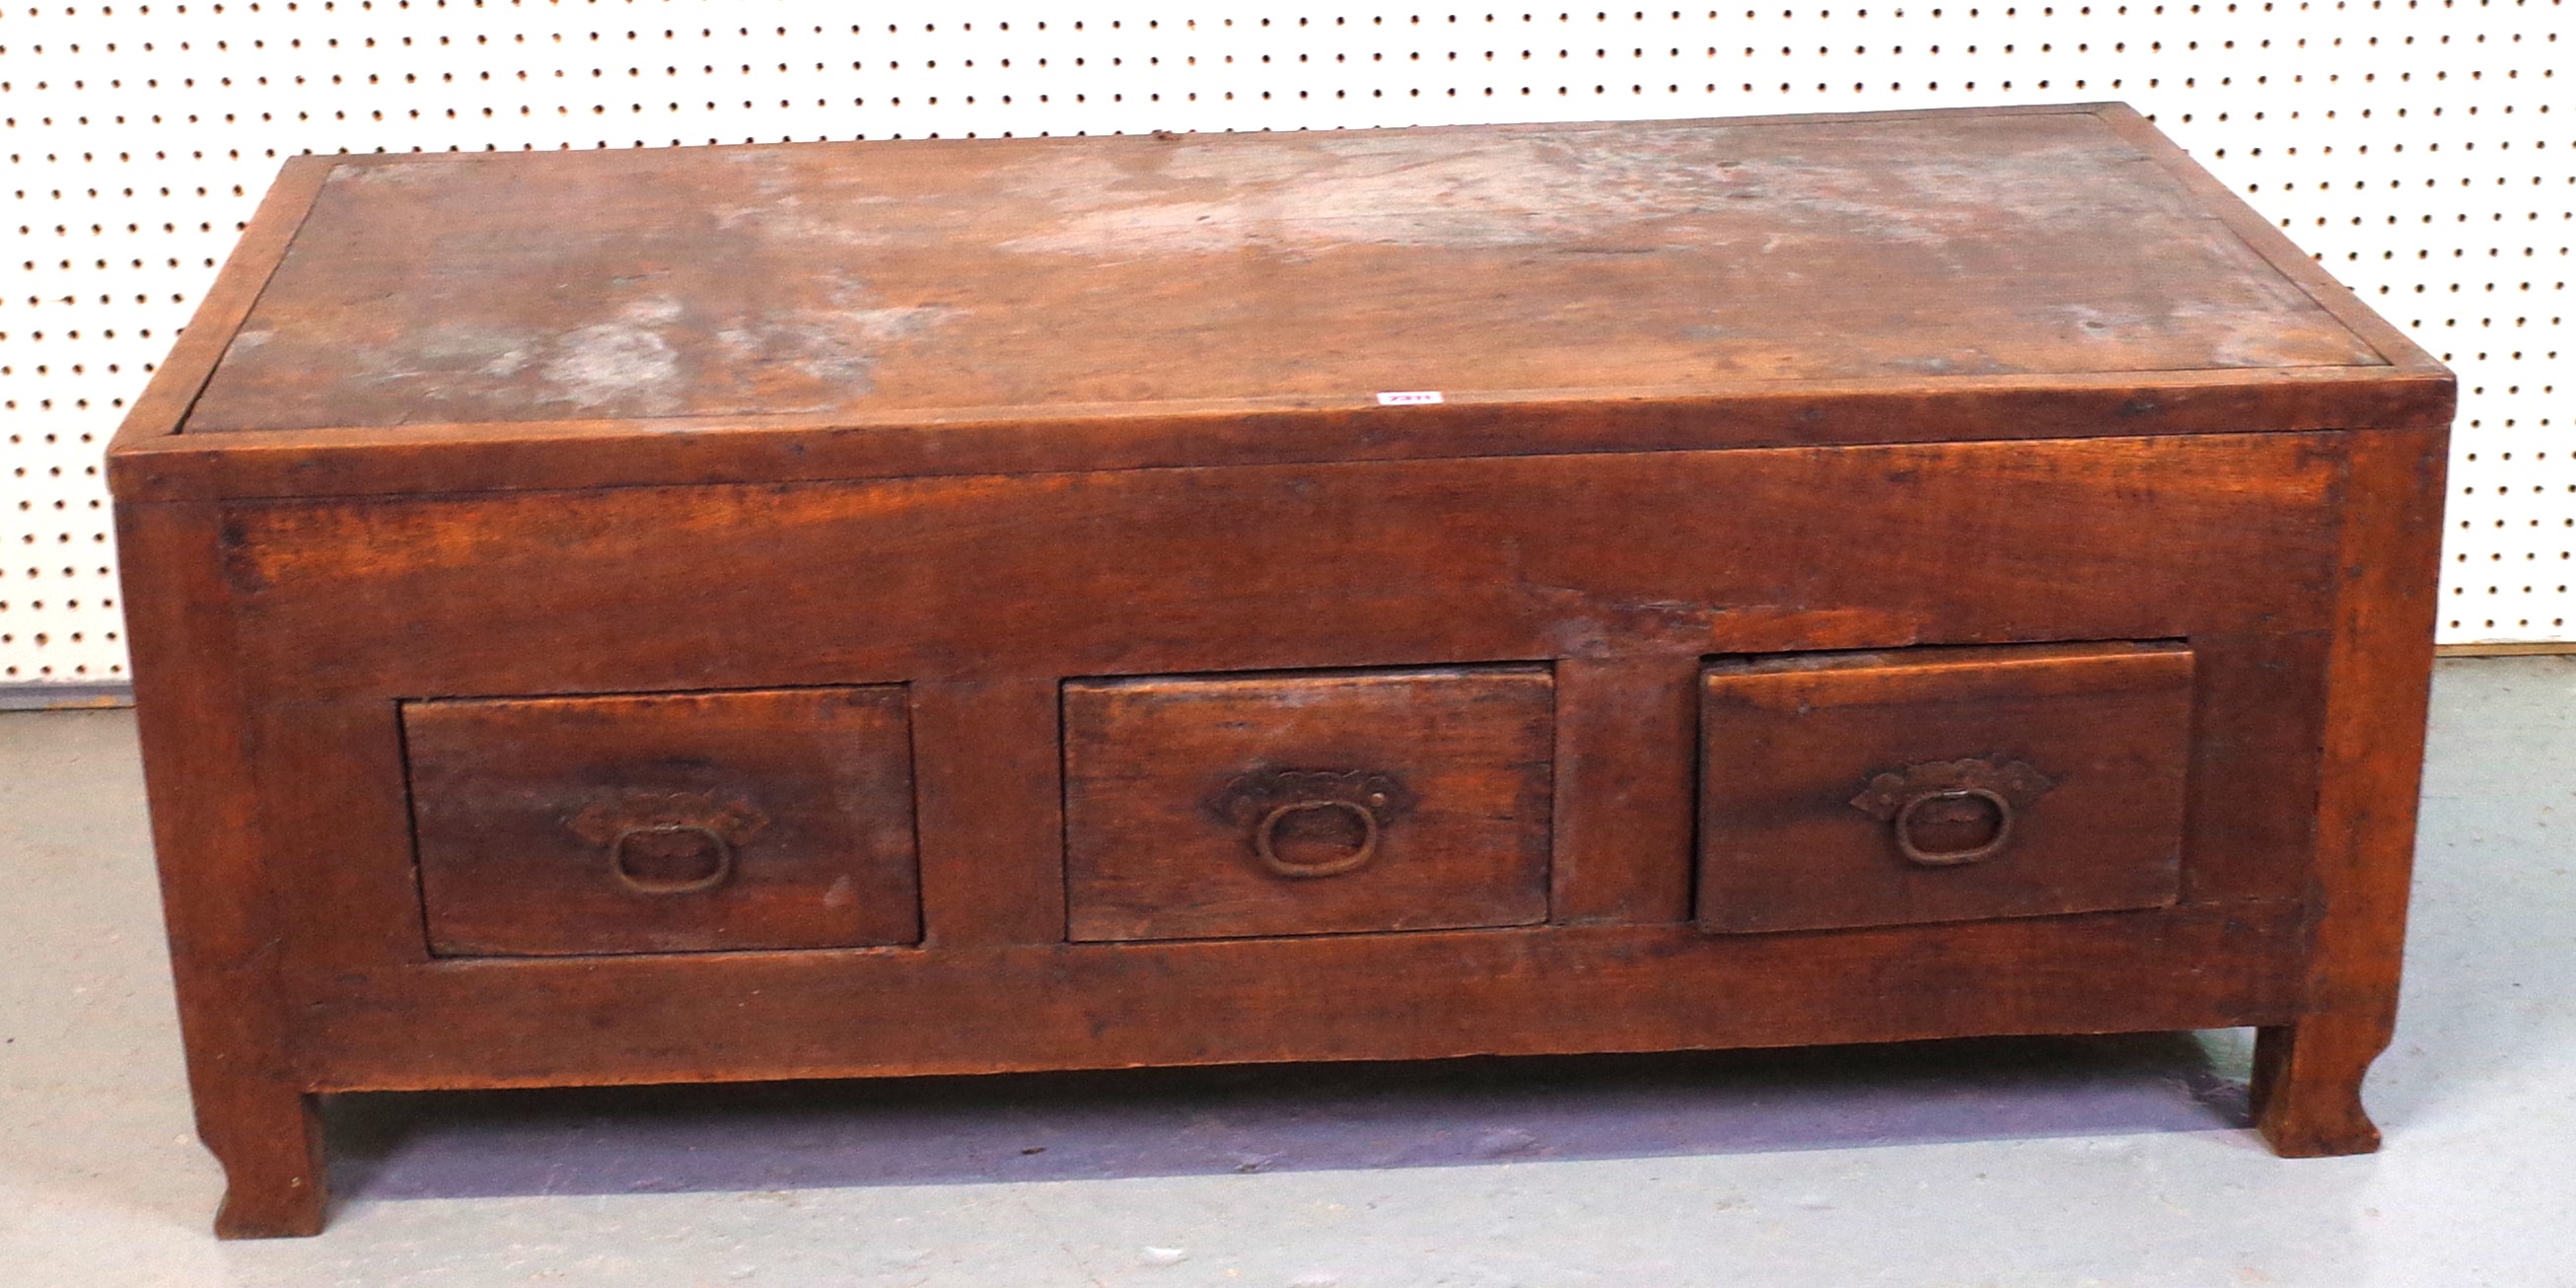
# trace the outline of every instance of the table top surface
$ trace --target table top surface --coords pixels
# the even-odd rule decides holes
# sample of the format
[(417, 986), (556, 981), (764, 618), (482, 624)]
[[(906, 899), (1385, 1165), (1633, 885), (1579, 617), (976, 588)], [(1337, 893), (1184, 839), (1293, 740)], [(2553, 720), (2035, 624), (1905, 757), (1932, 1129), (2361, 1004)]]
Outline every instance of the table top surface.
[(1998, 377), (2426, 368), (2352, 302), (2321, 306), (2323, 276), (2174, 152), (2124, 109), (2099, 106), (1893, 115), (1262, 134), (840, 143), (528, 154), (333, 158), (181, 423), (186, 433), (655, 421), (937, 426), (993, 417), (1095, 419), (1186, 410), (1369, 407), (1393, 392), (1488, 404), (1758, 392), (1806, 382), (1942, 385)]

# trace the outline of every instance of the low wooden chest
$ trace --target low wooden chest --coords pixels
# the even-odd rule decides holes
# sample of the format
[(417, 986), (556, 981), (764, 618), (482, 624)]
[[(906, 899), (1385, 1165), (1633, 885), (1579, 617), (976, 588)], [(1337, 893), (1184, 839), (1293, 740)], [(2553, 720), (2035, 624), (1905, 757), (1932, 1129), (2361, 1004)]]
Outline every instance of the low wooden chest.
[(292, 161), (110, 452), (146, 762), (199, 1126), (230, 1177), (221, 1234), (313, 1233), (325, 1209), (317, 1093), (1803, 1044), (1971, 1035), (2260, 1026), (2257, 1125), (2285, 1155), (2372, 1149), (2358, 1087), (2393, 1020), (2429, 662), (2451, 377), (2124, 107), (2099, 105), (1890, 115), (1264, 135), (822, 144), (566, 154), (312, 157)]

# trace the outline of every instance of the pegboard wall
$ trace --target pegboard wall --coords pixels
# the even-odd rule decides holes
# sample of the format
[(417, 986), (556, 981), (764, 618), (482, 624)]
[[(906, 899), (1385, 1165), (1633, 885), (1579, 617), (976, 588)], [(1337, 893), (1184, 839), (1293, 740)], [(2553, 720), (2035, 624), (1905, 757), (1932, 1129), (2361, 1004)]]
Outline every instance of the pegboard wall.
[(2561, 441), (2576, 408), (2557, 388), (2576, 214), (2576, 139), (2557, 78), (2562, 0), (2276, 0), (2272, 3), (1885, 3), (1471, 10), (1157, 4), (924, 6), (734, 0), (155, 0), (149, 3), (0, 5), (0, 143), (8, 158), (0, 303), (0, 684), (116, 682), (125, 671), (100, 451), (286, 156), (301, 152), (636, 147), (775, 140), (1285, 129), (1718, 115), (2123, 99), (2140, 109), (2462, 377), (2441, 638), (2447, 643), (2576, 640), (2576, 446)]

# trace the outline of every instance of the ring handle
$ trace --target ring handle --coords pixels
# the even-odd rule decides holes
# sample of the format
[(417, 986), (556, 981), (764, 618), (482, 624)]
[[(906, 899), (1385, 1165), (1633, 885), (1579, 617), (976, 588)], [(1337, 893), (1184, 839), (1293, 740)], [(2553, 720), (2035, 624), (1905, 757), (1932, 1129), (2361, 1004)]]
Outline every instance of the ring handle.
[[(569, 831), (588, 843), (605, 848), (610, 876), (632, 894), (660, 897), (702, 892), (724, 884), (734, 872), (738, 847), (757, 839), (770, 828), (770, 820), (751, 802), (743, 797), (703, 792), (632, 789), (595, 799), (564, 822)], [(632, 849), (640, 839), (682, 835), (698, 836), (714, 858), (707, 871), (676, 880), (637, 870)]]
[[(1235, 775), (1210, 797), (1207, 807), (1220, 822), (1246, 836), (1253, 859), (1271, 875), (1295, 879), (1330, 877), (1356, 871), (1381, 859), (1383, 833), (1415, 804), (1414, 794), (1388, 772), (1366, 769), (1326, 768), (1305, 769), (1257, 766)], [(1339, 838), (1348, 851), (1314, 862), (1294, 862), (1279, 853), (1283, 830), (1301, 816), (1338, 814), (1356, 819), (1359, 832), (1356, 842)], [(1328, 820), (1307, 817), (1309, 825)]]
[[(713, 889), (731, 878), (735, 861), (733, 845), (713, 828), (689, 823), (650, 823), (628, 826), (617, 833), (610, 846), (610, 872), (618, 882), (634, 893), (650, 896), (683, 895)], [(637, 872), (630, 862), (630, 844), (639, 838), (688, 835), (702, 837), (715, 859), (706, 872), (694, 877), (678, 879), (650, 876)]]
[[(2002, 853), (2012, 841), (2018, 816), (2057, 784), (2027, 762), (1992, 756), (1945, 761), (1922, 762), (1874, 775), (1850, 805), (1888, 824), (1895, 851), (1905, 860), (1924, 867), (1957, 867), (1977, 863)], [(1925, 849), (1916, 834), (1926, 808), (1945, 802), (1982, 801), (1995, 813), (1994, 831), (1980, 843), (1967, 849)]]
[[(1916, 864), (1935, 867), (1957, 866), (1978, 862), (2003, 851), (2011, 840), (2016, 812), (2012, 802), (2001, 793), (1984, 787), (1965, 786), (1919, 792), (1903, 802), (1891, 825), (1896, 846), (1903, 857)], [(1997, 822), (1992, 837), (1976, 847), (1954, 850), (1926, 850), (1919, 845), (1912, 832), (1918, 812), (1928, 805), (1955, 800), (1981, 800), (1988, 803), (1996, 813)]]
[[(1256, 857), (1274, 874), (1294, 878), (1318, 878), (1344, 874), (1361, 868), (1376, 858), (1382, 829), (1375, 812), (1364, 804), (1349, 800), (1318, 797), (1289, 802), (1269, 810), (1254, 828), (1252, 843)], [(1297, 813), (1330, 809), (1350, 814), (1360, 821), (1363, 833), (1359, 846), (1347, 855), (1321, 863), (1296, 863), (1282, 859), (1275, 850), (1275, 833), (1282, 821)]]

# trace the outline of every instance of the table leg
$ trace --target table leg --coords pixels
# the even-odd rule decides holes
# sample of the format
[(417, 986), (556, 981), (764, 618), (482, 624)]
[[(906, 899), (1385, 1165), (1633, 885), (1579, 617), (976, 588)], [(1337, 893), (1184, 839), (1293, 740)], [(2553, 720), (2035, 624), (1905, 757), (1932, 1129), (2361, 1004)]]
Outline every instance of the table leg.
[(263, 1083), (239, 1083), (198, 1090), (199, 1135), (226, 1172), (227, 1188), (213, 1224), (216, 1235), (227, 1239), (310, 1236), (323, 1227), (327, 1198), (322, 1140), (314, 1096), (286, 1087)]
[(2351, 1017), (2319, 1015), (2285, 1026), (2258, 1030), (2251, 1094), (2255, 1126), (2276, 1153), (2285, 1157), (2311, 1157), (2368, 1153), (2378, 1150), (2382, 1137), (2361, 1103), (2361, 1086), (2372, 1061), (2389, 1042), (2390, 1025)]

